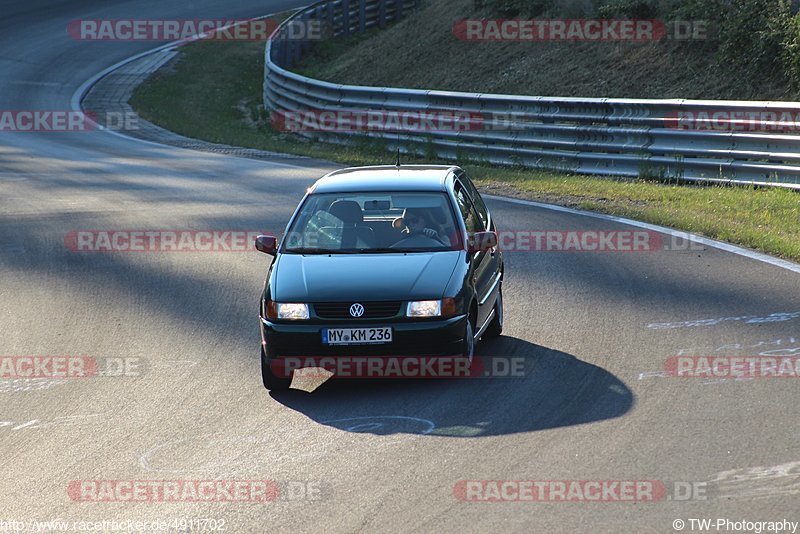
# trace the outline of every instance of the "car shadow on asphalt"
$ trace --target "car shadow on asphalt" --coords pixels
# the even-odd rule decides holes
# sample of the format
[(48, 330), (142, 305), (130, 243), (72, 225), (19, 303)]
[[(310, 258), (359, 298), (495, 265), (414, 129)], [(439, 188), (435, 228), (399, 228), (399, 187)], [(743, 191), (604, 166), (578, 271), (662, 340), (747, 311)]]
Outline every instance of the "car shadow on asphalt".
[[(400, 433), (434, 436), (469, 437), (494, 436), (584, 424), (620, 417), (630, 410), (634, 402), (634, 394), (621, 380), (601, 367), (580, 360), (569, 354), (537, 345), (517, 338), (504, 336), (478, 345), (477, 353), (485, 364), (481, 376), (472, 378), (390, 379), (330, 379), (311, 392), (294, 389), (269, 392), (270, 396), (280, 403), (305, 415), (315, 422), (349, 432), (389, 435)], [(510, 369), (525, 370), (513, 374)]]

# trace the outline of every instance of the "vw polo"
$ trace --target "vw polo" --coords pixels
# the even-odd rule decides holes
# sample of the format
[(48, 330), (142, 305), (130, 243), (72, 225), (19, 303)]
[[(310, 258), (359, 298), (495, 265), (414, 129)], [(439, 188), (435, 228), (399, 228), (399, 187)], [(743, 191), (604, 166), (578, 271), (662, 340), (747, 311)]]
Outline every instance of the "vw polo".
[(503, 327), (502, 285), (504, 270), (502, 253), (498, 250), (495, 224), (478, 191), (462, 169), (452, 166), (382, 166), (353, 168), (335, 171), (318, 180), (307, 192), (289, 222), (280, 244), (275, 236), (258, 235), (255, 249), (275, 257), (267, 275), (260, 306), (262, 384), (268, 389), (288, 389), (292, 378), (280, 361), (300, 357), (338, 358), (359, 356), (458, 357), (471, 362), (478, 339), (500, 335)]

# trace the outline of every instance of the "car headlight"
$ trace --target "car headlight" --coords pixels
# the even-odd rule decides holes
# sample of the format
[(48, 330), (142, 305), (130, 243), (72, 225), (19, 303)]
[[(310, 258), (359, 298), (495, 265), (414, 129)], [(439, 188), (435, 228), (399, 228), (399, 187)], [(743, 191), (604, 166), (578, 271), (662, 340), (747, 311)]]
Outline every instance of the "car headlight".
[(406, 316), (410, 317), (448, 317), (456, 314), (455, 300), (451, 298), (446, 299), (438, 300), (412, 301), (408, 303)]
[(267, 301), (267, 315), (269, 319), (302, 320), (309, 319), (310, 315), (308, 305), (303, 303), (279, 303), (271, 301)]
[(429, 301), (413, 301), (408, 303), (407, 310), (407, 317), (437, 317), (441, 316), (441, 300), (431, 300)]

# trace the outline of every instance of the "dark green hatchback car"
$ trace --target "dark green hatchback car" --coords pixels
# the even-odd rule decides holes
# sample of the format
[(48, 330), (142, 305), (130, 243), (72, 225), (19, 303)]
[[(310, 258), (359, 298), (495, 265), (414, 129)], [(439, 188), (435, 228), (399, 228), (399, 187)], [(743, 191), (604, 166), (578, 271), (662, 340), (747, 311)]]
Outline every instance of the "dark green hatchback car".
[(261, 365), (264, 386), (269, 389), (289, 388), (292, 376), (280, 362), (288, 358), (403, 357), (456, 357), (471, 362), (478, 339), (501, 334), (503, 323), (502, 286), (504, 267), (494, 222), (475, 186), (461, 168), (448, 166), (389, 166), (350, 168), (329, 173), (311, 187), (292, 216), (280, 245), (274, 236), (258, 236), (255, 248), (275, 257), (268, 274), (260, 305)]

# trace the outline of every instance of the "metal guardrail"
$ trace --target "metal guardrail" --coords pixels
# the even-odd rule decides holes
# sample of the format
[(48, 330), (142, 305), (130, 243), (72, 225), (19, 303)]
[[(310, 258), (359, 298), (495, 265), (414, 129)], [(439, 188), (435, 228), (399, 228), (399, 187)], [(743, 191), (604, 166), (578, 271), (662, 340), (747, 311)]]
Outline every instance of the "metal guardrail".
[(352, 144), (360, 138), (381, 139), (387, 148), (463, 161), (483, 161), (588, 174), (672, 178), (700, 181), (718, 181), (800, 188), (800, 121), (795, 134), (758, 131), (716, 131), (683, 129), (678, 115), (714, 111), (733, 117), (774, 112), (800, 117), (800, 103), (772, 102), (539, 97), (343, 85), (305, 77), (289, 70), (311, 49), (314, 41), (289, 38), (287, 27), (294, 22), (321, 21), (329, 36), (344, 36), (396, 22), (417, 6), (417, 0), (323, 0), (297, 12), (279, 27), (268, 42), (265, 55), (264, 105), (270, 112), (295, 112), (303, 110), (364, 110), (390, 112), (418, 111), (436, 113), (448, 111), (507, 117), (503, 128), (469, 128), (464, 131), (415, 132), (306, 130), (298, 133), (308, 138), (329, 142)]

